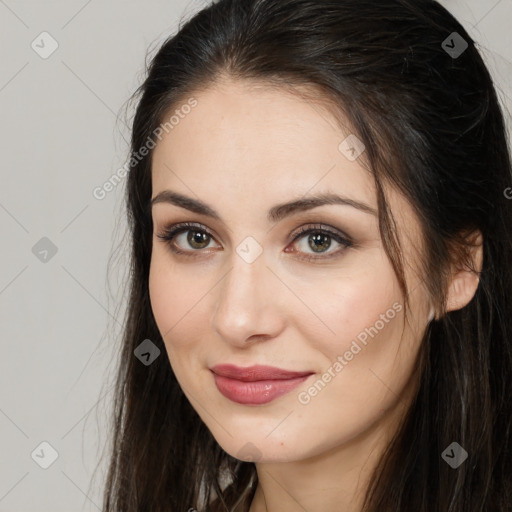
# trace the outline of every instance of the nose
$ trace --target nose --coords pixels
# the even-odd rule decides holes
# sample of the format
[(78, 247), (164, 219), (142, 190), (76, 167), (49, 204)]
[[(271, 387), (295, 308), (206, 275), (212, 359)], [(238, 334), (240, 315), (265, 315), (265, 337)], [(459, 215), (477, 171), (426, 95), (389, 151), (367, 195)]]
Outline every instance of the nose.
[(232, 260), (232, 267), (218, 286), (217, 299), (212, 321), (214, 331), (226, 342), (241, 349), (258, 341), (271, 339), (277, 336), (283, 330), (285, 321), (284, 312), (280, 304), (281, 293), (286, 291), (282, 284), (268, 267), (263, 254), (250, 264), (234, 252)]

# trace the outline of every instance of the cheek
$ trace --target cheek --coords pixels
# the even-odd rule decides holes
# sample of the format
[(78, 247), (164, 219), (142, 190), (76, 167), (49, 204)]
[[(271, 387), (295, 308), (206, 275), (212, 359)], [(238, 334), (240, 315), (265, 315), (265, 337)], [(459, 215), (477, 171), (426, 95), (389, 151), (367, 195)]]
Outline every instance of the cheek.
[(400, 291), (394, 288), (394, 283), (381, 276), (381, 280), (372, 279), (364, 283), (347, 288), (346, 294), (340, 304), (340, 313), (338, 314), (336, 328), (339, 333), (337, 351), (343, 353), (350, 351), (358, 353), (358, 346), (365, 353), (367, 361), (380, 353), (385, 347), (379, 346), (373, 347), (372, 340), (377, 339), (394, 339), (399, 327), (397, 320), (398, 313), (402, 308)]
[[(324, 354), (326, 361), (323, 375), (329, 383), (325, 387), (315, 384), (315, 389), (310, 388), (305, 391), (312, 397), (322, 394), (311, 408), (319, 413), (326, 408), (333, 408), (339, 416), (341, 424), (356, 430), (366, 421), (370, 422), (395, 402), (399, 393), (409, 379), (419, 346), (419, 339), (404, 324), (404, 308), (402, 294), (394, 274), (382, 268), (380, 272), (372, 272), (349, 279), (337, 281), (343, 289), (330, 289), (330, 307), (324, 309), (326, 323), (335, 331), (335, 335), (325, 336), (315, 335), (309, 339), (316, 344), (315, 349)], [(415, 308), (413, 299), (411, 306)]]
[[(168, 351), (179, 350), (180, 345), (185, 346), (188, 340), (194, 336), (192, 331), (197, 323), (191, 322), (190, 318), (194, 316), (200, 308), (200, 299), (204, 291), (199, 285), (199, 281), (192, 279), (190, 275), (177, 271), (170, 262), (170, 258), (165, 256), (160, 249), (155, 249), (152, 255), (149, 276), (149, 293), (152, 311), (159, 330), (167, 347)], [(179, 335), (187, 331), (187, 337)]]
[[(165, 333), (171, 330), (178, 319), (180, 300), (179, 302), (177, 296), (172, 290), (178, 289), (179, 285), (176, 278), (176, 274), (167, 271), (164, 264), (163, 258), (159, 257), (154, 249), (152, 256), (149, 274), (149, 295), (153, 314), (161, 335), (165, 338)], [(181, 290), (182, 294), (185, 291)]]
[(375, 334), (389, 333), (401, 322), (396, 322), (402, 302), (402, 295), (395, 275), (389, 263), (383, 259), (374, 258), (360, 265), (341, 272), (334, 272), (329, 276), (324, 276), (316, 281), (315, 287), (309, 286), (308, 290), (300, 287), (299, 281), (296, 285), (302, 295), (308, 297), (308, 304), (315, 315), (322, 322), (320, 326), (310, 314), (309, 318), (316, 328), (307, 327), (303, 319), (301, 323), (311, 343), (318, 350), (328, 356), (330, 360), (350, 349), (353, 341), (358, 341), (361, 346)]

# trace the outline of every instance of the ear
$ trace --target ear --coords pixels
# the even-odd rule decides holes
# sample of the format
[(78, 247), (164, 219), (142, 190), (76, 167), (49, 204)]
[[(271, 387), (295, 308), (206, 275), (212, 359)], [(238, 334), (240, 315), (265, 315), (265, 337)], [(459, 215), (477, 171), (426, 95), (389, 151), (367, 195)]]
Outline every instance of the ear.
[(483, 260), (483, 239), (481, 231), (477, 230), (470, 233), (467, 237), (467, 242), (470, 246), (468, 252), (469, 262), (465, 262), (463, 269), (459, 268), (453, 273), (447, 295), (447, 299), (446, 312), (462, 309), (472, 300), (477, 289), (479, 281), (479, 276), (482, 268)]

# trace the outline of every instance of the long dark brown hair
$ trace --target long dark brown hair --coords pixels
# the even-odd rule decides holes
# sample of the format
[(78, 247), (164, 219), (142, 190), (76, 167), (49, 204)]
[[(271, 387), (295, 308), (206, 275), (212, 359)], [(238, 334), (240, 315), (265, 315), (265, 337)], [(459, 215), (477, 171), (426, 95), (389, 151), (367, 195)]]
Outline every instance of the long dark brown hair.
[[(367, 148), (360, 158), (374, 177), (378, 201), (380, 234), (406, 299), (408, 293), (394, 220), (385, 197), (383, 183), (392, 184), (410, 203), (419, 217), (425, 249), (420, 263), (426, 286), (436, 307), (435, 319), (428, 325), (417, 361), (418, 391), (404, 421), (374, 473), (366, 498), (364, 512), (503, 512), (512, 510), (511, 390), (512, 384), (512, 203), (506, 191), (512, 191), (512, 170), (504, 117), (493, 81), (472, 38), (455, 18), (437, 2), (424, 0), (220, 0), (197, 13), (162, 44), (148, 65), (147, 77), (134, 96), (138, 101), (132, 127), (130, 170), (126, 179), (126, 202), (131, 245), (130, 286), (116, 377), (108, 474), (104, 496), (103, 512), (128, 512), (247, 511), (258, 482), (254, 463), (237, 459), (224, 452), (181, 391), (170, 364), (150, 306), (148, 283), (153, 228), (149, 205), (151, 197), (151, 150), (142, 158), (140, 152), (169, 113), (224, 77), (263, 82), (290, 89), (309, 88), (311, 100), (327, 101)], [(483, 264), (476, 293), (467, 306), (447, 313), (446, 296), (451, 264), (468, 265), (469, 234), (478, 230), (483, 234)], [(149, 338), (163, 354), (147, 367), (134, 354), (135, 347)], [(455, 441), (467, 451), (468, 459), (454, 470), (440, 455)]]

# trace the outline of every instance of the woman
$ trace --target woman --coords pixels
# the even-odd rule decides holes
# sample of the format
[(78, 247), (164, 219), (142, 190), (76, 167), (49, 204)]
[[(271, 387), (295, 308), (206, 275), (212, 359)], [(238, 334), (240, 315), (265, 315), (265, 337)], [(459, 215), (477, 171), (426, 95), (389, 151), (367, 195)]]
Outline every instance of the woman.
[(434, 0), (221, 0), (198, 13), (162, 45), (150, 65), (134, 118), (127, 202), (132, 241), (132, 280), (117, 383), (113, 446), (103, 511), (226, 511), (505, 512), (512, 503), (511, 451), (512, 289), (512, 205), (505, 192), (512, 184), (511, 164), (502, 111), (489, 73), (465, 29)]

